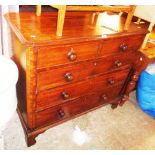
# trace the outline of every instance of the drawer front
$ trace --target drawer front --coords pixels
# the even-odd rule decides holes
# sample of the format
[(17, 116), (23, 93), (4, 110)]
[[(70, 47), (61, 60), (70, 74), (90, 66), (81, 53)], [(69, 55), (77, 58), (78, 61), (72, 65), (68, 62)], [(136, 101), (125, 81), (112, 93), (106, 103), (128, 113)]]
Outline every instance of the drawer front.
[(118, 72), (115, 72), (104, 75), (96, 76), (90, 79), (85, 80), (77, 83), (73, 83), (65, 86), (41, 92), (38, 92), (37, 97), (37, 110), (41, 110), (49, 107), (54, 106), (67, 101), (77, 98), (86, 94), (101, 90), (102, 90), (109, 87), (113, 87), (113, 86), (121, 83), (123, 85), (126, 79), (130, 69), (126, 69)]
[(101, 54), (100, 52), (101, 56), (104, 56), (105, 54), (118, 53), (118, 52), (123, 53), (127, 51), (131, 51), (130, 50), (134, 51), (138, 49), (138, 47), (139, 49), (141, 45), (144, 38), (144, 35), (135, 35), (126, 37), (115, 38), (111, 38), (107, 40), (103, 40), (102, 45)]
[(85, 105), (87, 108), (88, 109), (94, 108), (94, 107), (107, 104), (108, 103), (114, 102), (112, 101), (114, 100), (120, 96), (122, 88), (122, 85), (118, 84), (120, 85), (117, 85), (113, 87), (111, 88), (113, 89), (108, 89), (101, 91), (90, 94), (85, 96)]
[(85, 60), (92, 59), (96, 58), (98, 50), (99, 44), (99, 42), (91, 42), (87, 43), (84, 43), (72, 45), (65, 45), (60, 47), (54, 48), (56, 47), (47, 47), (39, 48), (38, 51), (38, 57), (37, 68), (42, 68), (56, 66), (64, 64), (69, 64), (74, 62), (81, 61)]
[(49, 70), (41, 72), (38, 73), (37, 80), (37, 89), (40, 91), (47, 89), (52, 88), (63, 85), (68, 84), (90, 78), (90, 76), (94, 76), (94, 75), (108, 72), (119, 69), (123, 66), (130, 65), (132, 64), (134, 53), (127, 52), (127, 53), (118, 54), (111, 57), (112, 56), (105, 57), (91, 61), (83, 62), (76, 64), (70, 65), (63, 67)]
[(36, 127), (45, 126), (43, 125), (52, 124), (58, 122), (64, 119), (69, 117), (70, 115), (70, 111), (69, 111), (72, 107), (72, 113), (81, 113), (84, 109), (82, 108), (84, 104), (84, 98), (80, 98), (80, 99), (75, 100), (71, 102), (69, 102), (63, 105), (48, 109), (45, 110), (40, 112), (36, 113), (36, 121), (35, 121), (36, 123)]
[(81, 113), (91, 109), (91, 108), (95, 108), (95, 107), (104, 105), (118, 97), (122, 87), (122, 85), (118, 85), (114, 87), (112, 88), (114, 89), (105, 90), (94, 93), (77, 99), (52, 108), (36, 113), (36, 127), (40, 127), (49, 124), (53, 124), (63, 120)]

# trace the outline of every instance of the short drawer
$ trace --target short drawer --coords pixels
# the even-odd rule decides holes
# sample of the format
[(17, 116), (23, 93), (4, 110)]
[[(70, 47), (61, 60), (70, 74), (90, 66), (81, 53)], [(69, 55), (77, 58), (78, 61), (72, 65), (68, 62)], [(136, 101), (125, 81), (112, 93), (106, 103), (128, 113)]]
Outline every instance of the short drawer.
[(144, 35), (132, 35), (130, 36), (115, 38), (108, 38), (107, 40), (103, 40), (102, 45), (101, 54), (100, 52), (101, 56), (103, 56), (109, 54), (121, 52), (119, 53), (123, 53), (129, 51), (134, 51), (138, 49), (141, 45), (143, 41), (144, 37)]
[(109, 89), (101, 91), (81, 97), (75, 100), (71, 101), (68, 102), (46, 110), (38, 112), (34, 115), (36, 115), (36, 127), (40, 127), (49, 124), (54, 124), (65, 119), (67, 119), (70, 117), (74, 117), (74, 116), (83, 112), (85, 112), (93, 108), (104, 105), (111, 101), (112, 101), (119, 96), (122, 86), (123, 85), (118, 85), (114, 87), (112, 88), (114, 89)]
[(92, 59), (96, 58), (98, 50), (99, 44), (99, 42), (88, 42), (90, 43), (85, 43), (69, 45), (65, 45), (60, 47), (52, 47), (48, 46), (46, 47), (42, 47), (38, 49), (38, 53), (37, 68), (41, 68), (57, 66), (59, 65), (72, 63), (74, 62), (81, 61), (85, 60)]
[(128, 75), (130, 69), (128, 68), (129, 69), (118, 71), (120, 72), (115, 72), (104, 75), (96, 76), (90, 79), (86, 79), (86, 80), (80, 82), (74, 83), (60, 87), (58, 87), (54, 89), (50, 89), (42, 92), (38, 92), (37, 97), (37, 110), (43, 109), (57, 105), (61, 103), (66, 102), (70, 100), (74, 99), (89, 93), (102, 90), (106, 88), (115, 86), (116, 85), (121, 84), (123, 85)]
[(124, 66), (131, 65), (133, 59), (134, 53), (128, 52), (127, 53), (117, 54), (113, 56), (110, 56), (97, 59), (93, 61), (91, 61), (83, 62), (71, 65), (67, 65), (67, 66), (40, 72), (38, 72), (37, 81), (37, 89), (40, 91), (55, 87), (64, 85), (90, 78), (92, 76), (103, 73), (110, 72), (114, 70), (117, 70)]

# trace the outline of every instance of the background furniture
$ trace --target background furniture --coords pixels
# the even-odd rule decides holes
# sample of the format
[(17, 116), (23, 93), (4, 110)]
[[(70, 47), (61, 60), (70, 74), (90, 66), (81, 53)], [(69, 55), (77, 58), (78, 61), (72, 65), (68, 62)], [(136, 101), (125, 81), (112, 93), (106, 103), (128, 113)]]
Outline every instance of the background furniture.
[[(151, 32), (153, 27), (155, 23), (155, 6), (153, 5), (137, 5), (134, 12), (134, 16), (139, 17), (141, 19), (143, 19), (149, 22), (150, 22), (150, 24), (148, 28), (149, 31)], [(146, 46), (146, 44), (149, 38), (150, 34), (150, 33), (148, 33), (145, 38), (143, 43), (142, 46), (143, 50)]]
[[(66, 12), (66, 24), (63, 33), (64, 35), (60, 38), (55, 35), (56, 25), (52, 24), (57, 20), (57, 15), (54, 11), (53, 13), (45, 13), (39, 18), (33, 13), (11, 13), (4, 15), (11, 29), (13, 46), (13, 59), (17, 64), (19, 71), (19, 80), (17, 84), (18, 106), (18, 112), (26, 137), (27, 145), (30, 146), (36, 142), (35, 137), (39, 134), (54, 126), (106, 105), (111, 104), (113, 109), (122, 104), (128, 99), (129, 92), (135, 88), (136, 82), (141, 71), (146, 65), (145, 58), (141, 53), (137, 51), (141, 44), (147, 31), (142, 29), (135, 28), (127, 31), (114, 31), (103, 26), (102, 23), (96, 25), (90, 26), (89, 22), (92, 16), (92, 13), (86, 12)], [(113, 24), (117, 24), (112, 21)]]
[(143, 53), (146, 57), (149, 65), (150, 62), (150, 64), (153, 63), (155, 63), (155, 47), (151, 47), (153, 48), (146, 49), (142, 49), (140, 50), (142, 54)]
[[(130, 23), (132, 19), (133, 14), (135, 7), (136, 6), (121, 6), (117, 5), (109, 6), (74, 6), (58, 5), (50, 5), (53, 7), (57, 9), (58, 9), (58, 13), (57, 26), (57, 33), (56, 31), (57, 36), (62, 36), (64, 21), (65, 19), (65, 15), (66, 11), (88, 11), (101, 12), (105, 11), (120, 12), (126, 12), (128, 13), (124, 28), (124, 30), (127, 30), (129, 27)], [(41, 15), (41, 5), (37, 5), (36, 8), (36, 15), (39, 16)]]

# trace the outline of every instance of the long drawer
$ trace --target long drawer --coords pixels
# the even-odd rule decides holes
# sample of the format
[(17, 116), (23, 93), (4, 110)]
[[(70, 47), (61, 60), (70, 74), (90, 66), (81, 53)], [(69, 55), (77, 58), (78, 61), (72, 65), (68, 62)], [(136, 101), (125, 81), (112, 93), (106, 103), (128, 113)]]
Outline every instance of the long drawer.
[(88, 42), (90, 43), (85, 43), (69, 45), (59, 46), (61, 47), (54, 47), (48, 46), (46, 47), (42, 47), (38, 49), (38, 57), (37, 68), (43, 68), (60, 65), (63, 64), (71, 64), (71, 63), (83, 60), (93, 59), (96, 58), (97, 54), (98, 54), (99, 42)]
[(116, 72), (98, 76), (94, 76), (93, 78), (81, 81), (81, 82), (74, 83), (60, 87), (58, 87), (54, 89), (50, 89), (42, 92), (38, 92), (37, 97), (37, 111), (40, 110), (57, 105), (64, 102), (68, 101), (93, 92), (102, 90), (109, 87), (112, 87), (118, 84), (122, 84), (123, 85), (128, 75), (130, 68), (129, 68)]
[(112, 101), (118, 97), (119, 97), (122, 86), (123, 85), (117, 85), (112, 88), (114, 89), (105, 89), (101, 91), (97, 92), (84, 96), (72, 101), (59, 105), (55, 107), (38, 112), (35, 115), (36, 121), (36, 127), (40, 127), (49, 124), (53, 124), (63, 120), (81, 113), (93, 108), (104, 105), (110, 101)]
[(45, 71), (39, 72), (37, 78), (37, 87), (38, 91), (41, 91), (46, 89), (53, 88), (59, 86), (61, 86), (65, 84), (69, 84), (75, 82), (86, 79), (97, 74), (105, 73), (108, 72), (119, 69), (123, 66), (130, 65), (132, 64), (133, 57), (134, 53), (129, 51), (130, 52), (119, 54), (117, 54), (113, 56), (103, 57), (102, 58), (91, 61), (83, 62), (71, 65), (68, 65), (64, 67), (52, 69)]

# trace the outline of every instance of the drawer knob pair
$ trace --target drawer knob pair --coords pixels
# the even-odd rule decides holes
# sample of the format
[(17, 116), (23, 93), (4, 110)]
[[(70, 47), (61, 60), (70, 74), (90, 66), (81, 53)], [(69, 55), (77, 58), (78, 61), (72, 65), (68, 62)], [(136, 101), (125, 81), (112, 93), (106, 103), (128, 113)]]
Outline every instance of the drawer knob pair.
[(125, 43), (121, 43), (123, 44), (120, 44), (120, 50), (124, 52), (125, 51), (129, 48), (128, 47)]
[(60, 109), (58, 112), (58, 114), (61, 118), (65, 116), (65, 114), (64, 110)]
[(68, 53), (68, 59), (71, 61), (75, 61), (77, 58), (77, 56), (72, 47), (71, 49)]
[(107, 99), (107, 97), (104, 93), (102, 96), (101, 94), (101, 99), (102, 101), (106, 101)]
[(72, 81), (73, 79), (73, 77), (71, 73), (66, 73), (65, 76), (64, 76), (66, 81)]
[(121, 67), (122, 65), (122, 63), (118, 60), (116, 61), (115, 62), (115, 66), (117, 67)]
[(64, 93), (63, 91), (61, 95), (64, 100), (65, 100), (70, 98), (70, 95), (66, 92), (64, 90)]
[(108, 83), (111, 85), (113, 85), (115, 83), (114, 79), (108, 79)]

